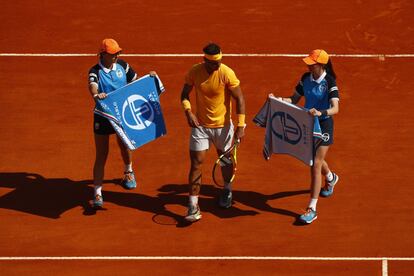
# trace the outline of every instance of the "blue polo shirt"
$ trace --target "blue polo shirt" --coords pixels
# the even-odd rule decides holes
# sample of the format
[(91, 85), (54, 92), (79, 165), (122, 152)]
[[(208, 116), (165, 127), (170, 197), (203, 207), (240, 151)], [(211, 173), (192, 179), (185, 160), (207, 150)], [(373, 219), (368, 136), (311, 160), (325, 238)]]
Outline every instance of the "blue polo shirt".
[[(296, 87), (296, 93), (300, 95), (305, 97), (305, 108), (308, 109), (314, 108), (320, 111), (329, 109), (331, 107), (330, 102), (331, 99), (335, 98), (339, 99), (339, 92), (336, 84), (336, 80), (332, 76), (328, 74), (324, 70), (324, 72), (316, 81), (310, 72), (305, 73)], [(319, 117), (320, 121), (331, 117), (327, 115)]]
[(135, 71), (125, 61), (118, 59), (116, 63), (113, 64), (112, 68), (109, 69), (103, 66), (100, 62), (91, 68), (89, 72), (89, 84), (97, 84), (99, 93), (103, 92), (108, 93), (113, 91), (124, 86), (132, 81), (136, 75)]

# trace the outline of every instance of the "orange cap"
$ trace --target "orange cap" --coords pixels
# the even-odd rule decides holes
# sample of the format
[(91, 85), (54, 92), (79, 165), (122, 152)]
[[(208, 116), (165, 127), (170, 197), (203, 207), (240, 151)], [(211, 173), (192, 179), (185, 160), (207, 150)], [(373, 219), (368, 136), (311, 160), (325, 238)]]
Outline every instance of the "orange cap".
[(308, 57), (304, 58), (303, 61), (308, 65), (313, 65), (318, 63), (321, 64), (327, 64), (329, 60), (329, 56), (327, 52), (321, 49), (316, 49), (311, 52)]
[(119, 45), (114, 39), (107, 38), (102, 41), (101, 49), (100, 47), (100, 53), (105, 52), (111, 54), (115, 54), (121, 51), (123, 51), (122, 50)]

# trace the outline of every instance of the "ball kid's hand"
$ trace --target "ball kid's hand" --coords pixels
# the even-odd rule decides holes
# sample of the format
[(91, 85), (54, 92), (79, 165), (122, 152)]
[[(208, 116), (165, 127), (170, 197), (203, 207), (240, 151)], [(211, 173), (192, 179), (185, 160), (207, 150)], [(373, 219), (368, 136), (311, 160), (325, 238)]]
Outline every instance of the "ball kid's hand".
[(310, 115), (311, 114), (313, 116), (318, 117), (322, 115), (322, 113), (316, 109), (314, 108), (313, 108), (308, 111)]

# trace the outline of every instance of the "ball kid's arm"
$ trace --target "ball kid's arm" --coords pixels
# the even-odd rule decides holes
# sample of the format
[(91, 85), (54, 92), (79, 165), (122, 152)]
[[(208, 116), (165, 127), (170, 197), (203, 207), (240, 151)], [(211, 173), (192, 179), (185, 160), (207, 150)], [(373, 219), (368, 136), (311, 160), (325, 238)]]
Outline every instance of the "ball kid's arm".
[(100, 93), (98, 89), (98, 85), (95, 83), (90, 83), (88, 89), (89, 87), (89, 91), (94, 100), (99, 99), (103, 99), (107, 97), (106, 93)]

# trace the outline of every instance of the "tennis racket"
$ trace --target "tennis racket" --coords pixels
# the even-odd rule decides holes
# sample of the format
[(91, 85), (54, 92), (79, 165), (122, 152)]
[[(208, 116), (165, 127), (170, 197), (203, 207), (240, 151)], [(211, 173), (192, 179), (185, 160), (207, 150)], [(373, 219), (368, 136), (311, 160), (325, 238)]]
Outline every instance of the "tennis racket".
[(219, 187), (224, 187), (225, 183), (229, 183), (233, 182), (236, 174), (237, 166), (237, 148), (241, 140), (236, 140), (233, 144), (228, 150), (221, 154), (215, 162), (213, 167), (212, 174), (213, 182)]

